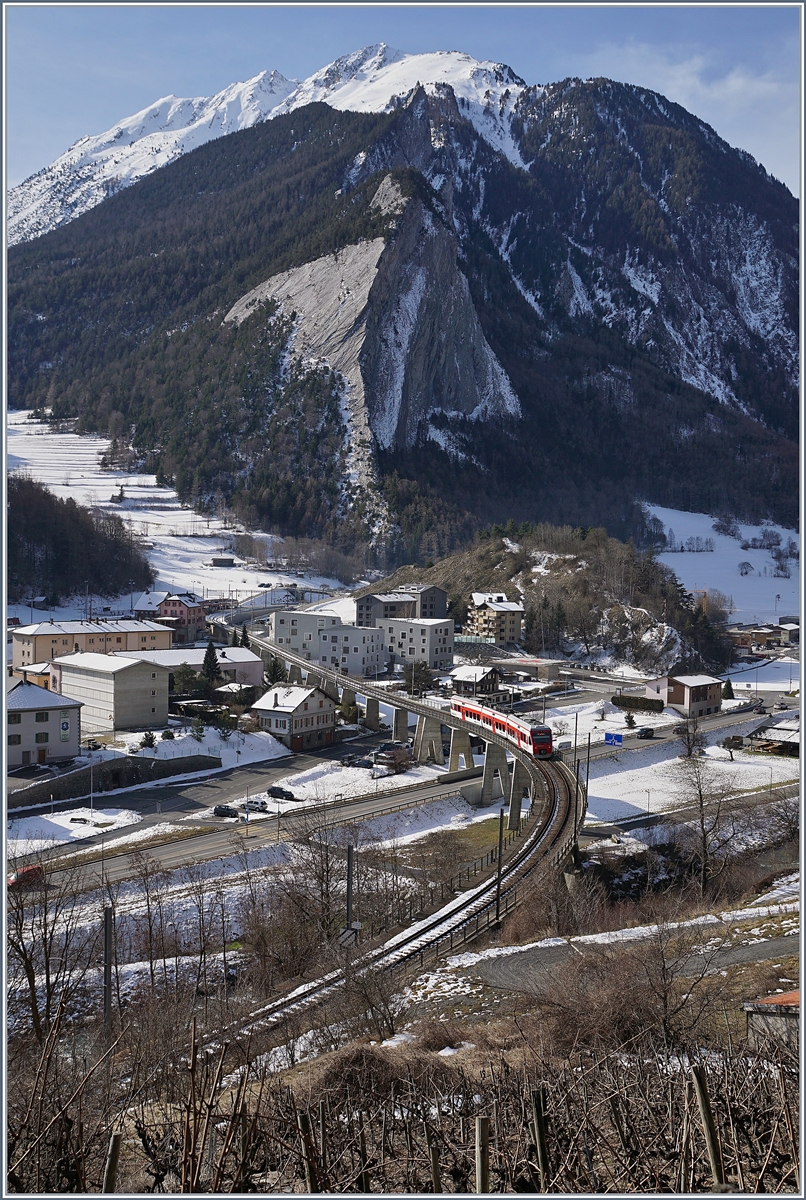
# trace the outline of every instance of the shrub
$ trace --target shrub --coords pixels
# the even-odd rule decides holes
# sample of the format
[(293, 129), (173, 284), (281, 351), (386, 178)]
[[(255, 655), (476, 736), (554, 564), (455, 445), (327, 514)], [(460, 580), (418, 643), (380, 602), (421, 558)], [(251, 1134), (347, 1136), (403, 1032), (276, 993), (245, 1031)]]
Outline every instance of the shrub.
[(154, 748), (156, 744), (156, 739), (155, 734), (151, 731), (146, 731), (142, 736), (140, 744), (141, 748)]
[(615, 706), (622, 709), (631, 709), (649, 712), (662, 712), (664, 707), (663, 700), (638, 696), (630, 696), (622, 694), (611, 697), (611, 703)]
[(169, 728), (167, 728), (162, 731), (161, 736), (161, 740), (175, 740), (175, 736), (173, 731)]

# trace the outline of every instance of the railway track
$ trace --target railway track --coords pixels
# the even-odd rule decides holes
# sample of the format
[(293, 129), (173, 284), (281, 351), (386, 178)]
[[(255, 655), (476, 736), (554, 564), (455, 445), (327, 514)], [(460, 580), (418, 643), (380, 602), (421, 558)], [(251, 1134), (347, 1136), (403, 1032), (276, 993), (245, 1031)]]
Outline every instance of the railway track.
[[(497, 920), (497, 914), (506, 915), (519, 901), (518, 891), (539, 868), (557, 867), (568, 857), (574, 842), (574, 806), (577, 801), (576, 779), (566, 766), (558, 762), (541, 762), (535, 764), (545, 786), (544, 801), (522, 843), (501, 870), (500, 893), (496, 876), (458, 895), (440, 910), (352, 960), (349, 968), (353, 978), (368, 973), (399, 970), (413, 963), (424, 965), (427, 958), (438, 959), (440, 955), (472, 941)], [(345, 969), (340, 967), (261, 1006), (235, 1025), (219, 1030), (207, 1043), (216, 1045), (258, 1030), (266, 1034), (280, 1028), (284, 1020), (323, 1004), (345, 981)]]

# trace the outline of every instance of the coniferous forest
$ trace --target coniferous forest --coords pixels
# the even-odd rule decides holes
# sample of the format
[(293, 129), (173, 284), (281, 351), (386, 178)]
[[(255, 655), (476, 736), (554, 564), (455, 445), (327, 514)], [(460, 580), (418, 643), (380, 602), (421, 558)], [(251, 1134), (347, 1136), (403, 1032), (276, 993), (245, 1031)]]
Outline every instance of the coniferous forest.
[(143, 589), (153, 582), (154, 574), (140, 547), (127, 526), (115, 513), (88, 511), (71, 499), (61, 500), (42, 485), (22, 475), (14, 474), (8, 479), (8, 522), (7, 526), (8, 598), (12, 603), (31, 594), (42, 593), (55, 605), (61, 599), (84, 592), (102, 595), (118, 595), (130, 588)]

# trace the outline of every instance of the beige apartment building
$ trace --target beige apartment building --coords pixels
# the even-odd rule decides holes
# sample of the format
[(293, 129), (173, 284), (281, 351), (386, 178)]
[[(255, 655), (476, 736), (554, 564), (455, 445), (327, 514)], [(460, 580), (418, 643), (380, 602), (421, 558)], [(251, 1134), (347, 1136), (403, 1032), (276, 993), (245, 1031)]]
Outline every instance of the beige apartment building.
[(493, 639), (496, 645), (505, 646), (510, 643), (519, 643), (522, 639), (524, 609), (522, 604), (509, 601), (505, 593), (472, 593), (464, 632), (469, 635)]
[(164, 625), (148, 620), (99, 620), (86, 621), (49, 621), (15, 628), (12, 632), (12, 666), (16, 670), (78, 652), (101, 654), (131, 650), (152, 650), (171, 649), (173, 632)]
[(35, 764), (42, 765), (76, 757), (79, 752), (81, 731), (81, 701), (57, 695), (24, 679), (10, 687), (7, 696), (7, 766), (9, 770)]
[(102, 733), (131, 730), (164, 728), (168, 719), (168, 686), (170, 671), (166, 666), (142, 660), (129, 659), (110, 654), (78, 653), (51, 662), (51, 691), (83, 703), (82, 722), (85, 733)]

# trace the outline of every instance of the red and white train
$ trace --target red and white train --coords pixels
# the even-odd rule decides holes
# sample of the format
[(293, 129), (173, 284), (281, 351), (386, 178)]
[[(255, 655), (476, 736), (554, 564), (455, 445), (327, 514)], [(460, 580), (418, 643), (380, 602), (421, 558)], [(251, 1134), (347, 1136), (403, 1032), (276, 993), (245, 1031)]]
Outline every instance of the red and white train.
[(451, 709), (453, 714), (467, 721), (473, 722), (503, 737), (519, 747), (542, 759), (552, 757), (553, 752), (552, 729), (547, 726), (535, 726), (514, 716), (485, 707), (473, 699), (455, 696), (452, 700)]

